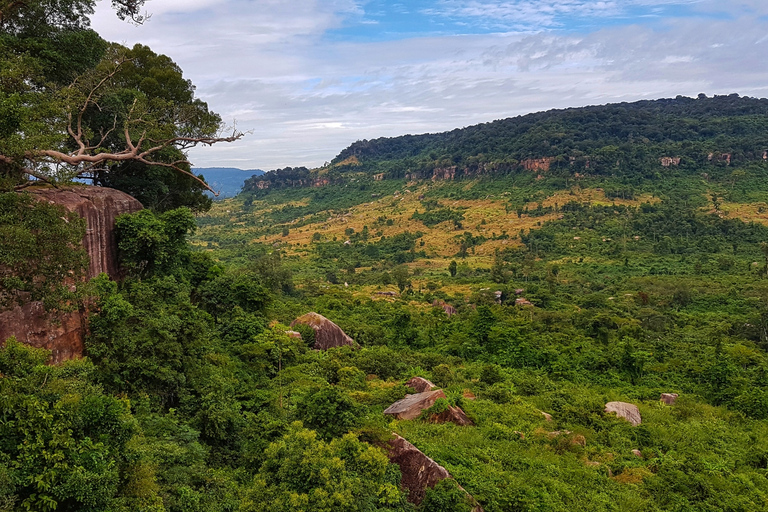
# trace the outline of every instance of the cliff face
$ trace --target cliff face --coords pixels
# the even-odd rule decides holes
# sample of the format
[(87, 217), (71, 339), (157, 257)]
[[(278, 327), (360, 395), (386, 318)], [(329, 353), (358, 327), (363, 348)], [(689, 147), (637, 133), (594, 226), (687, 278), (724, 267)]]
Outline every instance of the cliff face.
[(45, 311), (42, 302), (36, 301), (0, 313), (0, 344), (12, 336), (16, 336), (17, 341), (36, 347), (51, 350), (51, 363), (56, 364), (70, 359), (82, 357), (86, 327), (86, 320), (84, 312), (80, 311), (54, 314)]
[(120, 278), (117, 257), (117, 246), (114, 229), (116, 217), (124, 213), (133, 213), (143, 208), (140, 202), (131, 196), (115, 189), (89, 186), (71, 186), (57, 189), (49, 188), (32, 189), (31, 192), (36, 198), (60, 205), (71, 211), (77, 212), (87, 222), (87, 230), (83, 243), (90, 260), (87, 278), (92, 278), (103, 272), (115, 279)]
[[(50, 188), (33, 188), (29, 191), (39, 200), (61, 205), (70, 211), (75, 211), (86, 220), (87, 230), (82, 242), (90, 259), (87, 275), (89, 279), (104, 271), (114, 280), (120, 277), (117, 256), (117, 245), (114, 227), (116, 217), (121, 214), (134, 212), (142, 209), (141, 203), (129, 195), (113, 189), (87, 186), (73, 186), (56, 189)], [(82, 357), (83, 344), (86, 333), (86, 313), (84, 309), (66, 313), (50, 313), (45, 311), (42, 302), (31, 302), (8, 311), (0, 312), (0, 344), (10, 337), (15, 335), (18, 341), (39, 348), (52, 350), (51, 362), (55, 364), (70, 359)]]

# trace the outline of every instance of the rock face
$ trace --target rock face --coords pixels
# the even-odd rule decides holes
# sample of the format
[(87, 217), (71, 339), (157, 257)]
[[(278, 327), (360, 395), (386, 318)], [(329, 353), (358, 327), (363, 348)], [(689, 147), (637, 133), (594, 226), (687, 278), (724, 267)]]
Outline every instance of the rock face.
[(70, 211), (76, 212), (86, 220), (87, 228), (83, 243), (90, 260), (87, 277), (92, 278), (103, 272), (115, 279), (120, 277), (117, 255), (117, 246), (114, 228), (116, 216), (126, 213), (133, 213), (143, 208), (140, 202), (131, 196), (115, 189), (83, 185), (58, 188), (31, 188), (30, 193), (39, 200), (58, 204)]
[(51, 350), (51, 363), (56, 364), (70, 359), (82, 357), (83, 351), (83, 343), (86, 332), (85, 313), (78, 311), (56, 315), (46, 313), (41, 301), (34, 301), (10, 310), (0, 313), (0, 346), (11, 336), (15, 336), (18, 341), (37, 348), (43, 348)]
[(390, 415), (402, 420), (412, 420), (418, 418), (423, 410), (427, 409), (433, 405), (440, 398), (446, 398), (445, 393), (441, 390), (429, 391), (419, 393), (406, 395), (406, 397), (394, 403), (384, 411), (384, 415)]
[(356, 347), (357, 345), (339, 326), (323, 316), (314, 312), (310, 312), (294, 320), (290, 325), (292, 328), (300, 324), (309, 325), (315, 332), (315, 341), (313, 348), (317, 350), (325, 350), (336, 347), (345, 346), (351, 346)]
[[(107, 188), (79, 185), (58, 188), (44, 187), (31, 187), (28, 191), (38, 200), (60, 205), (73, 212), (77, 212), (86, 221), (87, 231), (82, 243), (89, 257), (88, 279), (104, 272), (114, 279), (120, 278), (117, 255), (117, 246), (114, 229), (115, 218), (124, 213), (131, 213), (142, 209), (141, 202), (122, 192)], [(39, 348), (49, 349), (53, 353), (50, 361), (54, 364), (82, 356), (87, 324), (85, 310), (56, 314), (47, 313), (44, 309), (42, 302), (31, 302), (0, 314), (0, 345), (13, 335), (21, 342)]]
[(432, 302), (433, 307), (442, 307), (447, 316), (450, 317), (458, 313), (457, 309), (453, 306), (441, 300), (436, 300)]
[(638, 407), (633, 404), (622, 402), (608, 402), (605, 407), (605, 413), (615, 413), (618, 417), (623, 418), (630, 422), (634, 426), (640, 425), (642, 421)]
[(425, 392), (430, 391), (437, 386), (430, 381), (421, 377), (412, 377), (406, 384), (406, 386), (411, 388), (417, 393), (421, 393)]

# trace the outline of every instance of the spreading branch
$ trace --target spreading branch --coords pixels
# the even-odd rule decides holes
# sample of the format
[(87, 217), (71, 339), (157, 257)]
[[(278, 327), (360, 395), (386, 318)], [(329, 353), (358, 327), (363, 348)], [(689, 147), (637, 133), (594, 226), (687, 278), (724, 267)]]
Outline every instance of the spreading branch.
[[(109, 171), (111, 165), (127, 162), (133, 162), (172, 169), (193, 179), (205, 189), (218, 196), (218, 192), (184, 167), (192, 164), (185, 158), (169, 162), (157, 158), (159, 153), (166, 148), (174, 148), (183, 154), (185, 150), (201, 144), (208, 145), (239, 140), (245, 135), (234, 127), (228, 135), (205, 133), (215, 126), (210, 124), (196, 133), (188, 127), (194, 125), (194, 112), (182, 108), (173, 113), (173, 121), (168, 121), (165, 113), (161, 112), (160, 118), (166, 117), (164, 122), (156, 121), (157, 113), (152, 111), (137, 97), (119, 121), (119, 114), (114, 114), (112, 126), (107, 129), (99, 129), (99, 142), (89, 140), (86, 120), (90, 109), (101, 109), (99, 103), (122, 69), (133, 60), (119, 54), (97, 75), (80, 78), (65, 89), (69, 98), (74, 99), (75, 107), (64, 115), (71, 152), (61, 148), (41, 149), (28, 149), (16, 158), (0, 154), (0, 162), (16, 166), (22, 172), (49, 183), (54, 180), (37, 170), (46, 165), (65, 165), (71, 168), (71, 175), (79, 177), (92, 177), (95, 172)], [(108, 145), (108, 138), (118, 130), (118, 123), (122, 123), (123, 149)], [(182, 133), (161, 139), (156, 135), (170, 129)]]

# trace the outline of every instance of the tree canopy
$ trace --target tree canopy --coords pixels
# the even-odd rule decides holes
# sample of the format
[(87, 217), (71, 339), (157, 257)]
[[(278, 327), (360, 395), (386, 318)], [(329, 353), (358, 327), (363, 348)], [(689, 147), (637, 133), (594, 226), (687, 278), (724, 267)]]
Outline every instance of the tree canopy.
[[(193, 83), (183, 77), (182, 70), (169, 57), (157, 54), (143, 44), (128, 48), (105, 41), (89, 28), (95, 2), (91, 0), (5, 2), (0, 5), (0, 125), (0, 170), (6, 179), (6, 186), (25, 186), (29, 177), (50, 182), (81, 178), (91, 179), (95, 184), (114, 187), (132, 194), (148, 206), (162, 211), (185, 205), (203, 211), (210, 203), (201, 192), (210, 189), (203, 179), (191, 173), (185, 151), (196, 145), (238, 140), (243, 134), (233, 129), (224, 135), (221, 117), (209, 110), (206, 103), (195, 97)], [(140, 22), (143, 0), (114, 0), (113, 4), (119, 17)]]

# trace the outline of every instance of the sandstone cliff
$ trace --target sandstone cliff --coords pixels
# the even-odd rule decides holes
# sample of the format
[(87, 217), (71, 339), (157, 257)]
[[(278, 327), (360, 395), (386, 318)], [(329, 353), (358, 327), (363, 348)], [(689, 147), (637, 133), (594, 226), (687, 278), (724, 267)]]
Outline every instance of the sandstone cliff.
[(31, 187), (30, 192), (38, 199), (61, 205), (68, 210), (77, 212), (87, 222), (87, 230), (83, 243), (90, 260), (87, 277), (92, 278), (103, 272), (115, 279), (120, 278), (117, 257), (117, 247), (114, 230), (115, 220), (118, 215), (135, 212), (142, 209), (141, 203), (131, 196), (115, 189), (82, 185), (63, 187), (56, 189), (48, 187), (43, 188)]
[[(122, 192), (113, 189), (81, 185), (64, 187), (56, 189), (48, 187), (33, 187), (29, 190), (36, 199), (64, 206), (67, 210), (76, 212), (86, 220), (87, 230), (82, 242), (89, 256), (88, 279), (104, 272), (114, 279), (120, 278), (117, 255), (117, 246), (114, 229), (115, 220), (118, 215), (137, 211), (143, 208), (138, 200)], [(52, 350), (51, 362), (55, 364), (70, 359), (82, 357), (87, 325), (85, 309), (62, 313), (45, 312), (42, 302), (35, 301), (0, 313), (0, 344), (13, 335), (17, 340), (32, 346)]]

